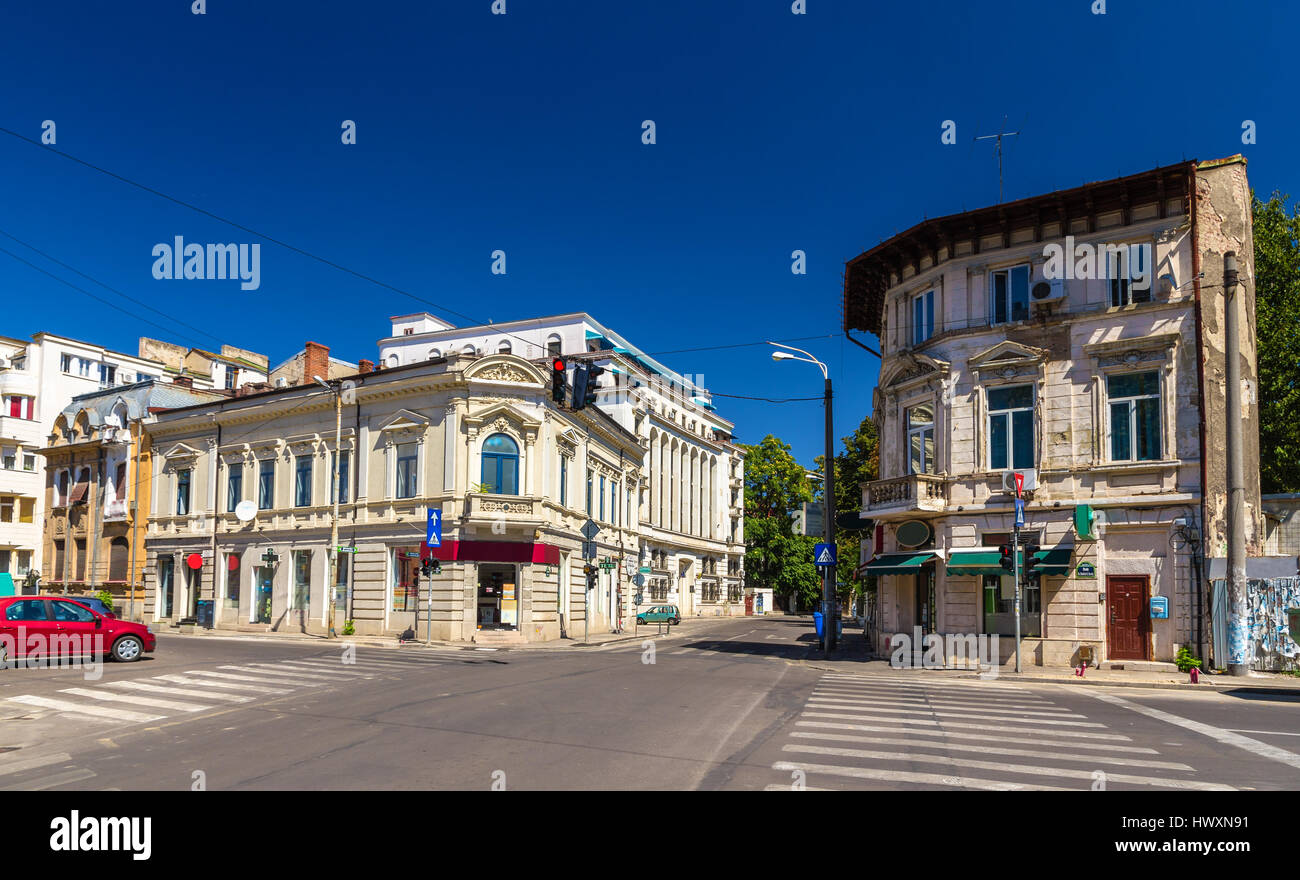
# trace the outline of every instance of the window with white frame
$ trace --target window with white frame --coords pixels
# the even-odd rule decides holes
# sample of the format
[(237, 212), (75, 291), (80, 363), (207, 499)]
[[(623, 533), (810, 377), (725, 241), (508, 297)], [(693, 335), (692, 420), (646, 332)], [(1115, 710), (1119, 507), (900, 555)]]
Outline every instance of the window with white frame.
[(1119, 251), (1103, 247), (1099, 248), (1098, 258), (1103, 264), (1102, 268), (1108, 283), (1111, 307), (1120, 307), (1132, 304), (1151, 301), (1150, 243), (1134, 243), (1123, 246)]
[(1161, 401), (1158, 371), (1111, 375), (1107, 377), (1107, 391), (1110, 419), (1111, 461), (1149, 461), (1162, 459)]
[(930, 289), (913, 297), (911, 301), (912, 307), (912, 345), (919, 345), (934, 336), (935, 291)]
[(414, 442), (400, 444), (396, 445), (396, 498), (415, 498), (418, 491), (418, 444)]
[(1029, 288), (1030, 268), (1027, 264), (991, 271), (989, 277), (990, 305), (990, 323), (997, 324), (1027, 320), (1029, 316)]
[(931, 401), (911, 407), (906, 410), (906, 426), (908, 438), (909, 460), (909, 474), (932, 474), (936, 472), (935, 454), (934, 405)]
[(989, 466), (992, 470), (1034, 468), (1034, 392), (1031, 384), (990, 388), (987, 392), (988, 410), (988, 444)]

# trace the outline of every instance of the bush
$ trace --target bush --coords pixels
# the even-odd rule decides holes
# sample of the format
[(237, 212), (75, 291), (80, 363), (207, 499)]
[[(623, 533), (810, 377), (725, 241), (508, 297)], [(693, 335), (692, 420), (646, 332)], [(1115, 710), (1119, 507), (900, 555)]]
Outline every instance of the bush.
[(113, 597), (109, 591), (105, 589), (102, 589), (93, 596), (103, 602), (110, 610), (115, 612)]
[(343, 635), (354, 635), (355, 631), (354, 622), (351, 620), (346, 620), (343, 627), (342, 632)]
[(1200, 669), (1202, 662), (1200, 659), (1193, 657), (1189, 649), (1185, 645), (1179, 649), (1174, 661), (1181, 672), (1188, 672), (1193, 668)]

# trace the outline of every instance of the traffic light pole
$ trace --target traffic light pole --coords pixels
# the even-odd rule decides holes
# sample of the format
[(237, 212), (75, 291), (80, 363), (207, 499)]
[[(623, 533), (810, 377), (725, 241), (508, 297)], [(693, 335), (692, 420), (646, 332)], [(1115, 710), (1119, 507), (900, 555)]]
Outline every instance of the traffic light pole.
[[(1015, 657), (1015, 670), (1018, 674), (1022, 672), (1021, 663), (1021, 570), (1019, 548), (1019, 536), (1020, 532), (1019, 517), (1016, 517), (1013, 522), (1012, 545), (1013, 576), (1015, 589), (1014, 598), (1015, 633), (1016, 642)], [(1017, 490), (1017, 501), (1021, 497)]]
[[(825, 494), (824, 505), (824, 539), (833, 553), (836, 549), (835, 538), (835, 501), (833, 403), (832, 381), (827, 374), (825, 381), (825, 449), (823, 489)], [(823, 646), (825, 658), (829, 660), (836, 647), (836, 628), (838, 624), (837, 582), (836, 567), (834, 563), (824, 567), (824, 578)]]

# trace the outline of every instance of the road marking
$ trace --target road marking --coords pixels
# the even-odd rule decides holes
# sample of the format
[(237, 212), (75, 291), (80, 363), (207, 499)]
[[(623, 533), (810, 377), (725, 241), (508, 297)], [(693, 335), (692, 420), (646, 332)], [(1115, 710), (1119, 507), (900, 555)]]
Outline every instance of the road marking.
[[(833, 709), (843, 711), (911, 715), (930, 715), (941, 718), (960, 718), (994, 720), (1003, 722), (1012, 721), (1028, 724), (1036, 724), (1062, 726), (1104, 728), (1104, 724), (1094, 722), (1051, 718), (1022, 718), (1013, 713), (986, 714), (971, 712), (932, 711), (928, 709), (914, 708), (867, 707), (857, 708), (853, 706), (810, 699), (806, 705), (811, 708)], [(1086, 716), (1072, 716), (1081, 718)]]
[[(894, 718), (877, 718), (855, 714), (803, 711), (802, 715), (809, 717), (828, 718), (857, 721), (868, 720), (906, 725), (914, 725), (987, 731), (998, 731), (1039, 736), (1054, 736), (1112, 740), (1117, 741), (1132, 741), (1129, 737), (1120, 734), (1077, 731), (1053, 730), (987, 724), (983, 723), (970, 723), (924, 719)], [(1014, 721), (1017, 719), (998, 719), (1004, 721)]]
[[(1228, 729), (1233, 732), (1240, 733), (1250, 733), (1262, 735), (1291, 736), (1300, 736), (1300, 732), (1290, 731), (1273, 731), (1261, 730), (1239, 729)], [(1170, 745), (1178, 745), (1172, 743)]]
[(103, 719), (143, 722), (165, 719), (167, 715), (155, 715), (114, 708), (83, 704), (32, 695), (18, 695), (20, 696), (6, 698), (11, 702), (51, 709), (55, 711), (70, 711)]
[(962, 680), (945, 680), (905, 682), (878, 676), (855, 676), (828, 672), (821, 680), (840, 682), (877, 685), (900, 688), (918, 688), (958, 690), (970, 690), (974, 689), (1017, 694), (1026, 692), (1026, 688), (1013, 685), (995, 684), (990, 681), (976, 679)]
[(287, 680), (283, 678), (267, 677), (261, 676), (257, 677), (217, 671), (191, 670), (186, 670), (184, 675), (195, 675), (227, 681), (251, 682), (259, 684), (290, 684), (305, 687), (320, 687), (325, 683), (305, 679)]
[(756, 632), (754, 629), (745, 633), (725, 639), (724, 641), (731, 641), (737, 639), (742, 638)]
[(1136, 703), (1110, 694), (1087, 692), (1089, 696), (1130, 710), (1167, 723), (1177, 725), (1260, 756), (1300, 769), (1300, 755), (1242, 735), (1232, 731), (1189, 719)]
[[(1041, 737), (1016, 737), (1003, 734), (995, 735), (985, 735), (958, 732), (941, 728), (933, 730), (919, 730), (879, 725), (871, 725), (810, 721), (799, 720), (795, 723), (799, 726), (813, 727), (827, 729), (904, 734), (909, 737), (938, 737), (949, 739), (984, 741), (1033, 745), (1046, 745)], [(1067, 743), (1053, 742), (1049, 744), (1064, 746), (1074, 749), (1113, 751), (1138, 754), (1160, 754), (1156, 749), (1136, 746), (1125, 746), (1071, 741)], [(880, 719), (884, 721), (894, 721), (894, 719)]]
[(792, 785), (768, 784), (763, 791), (832, 791), (833, 789), (820, 788), (811, 786), (806, 786), (796, 789)]
[(1034, 790), (1039, 791), (1064, 791), (1072, 789), (1023, 783), (926, 773), (782, 761), (774, 764), (772, 769), (784, 771), (800, 770), (806, 773), (820, 773), (862, 779), (930, 785), (938, 785), (985, 790), (1004, 791)]
[(1012, 695), (998, 696), (967, 692), (961, 693), (945, 691), (916, 689), (903, 691), (885, 688), (848, 686), (835, 683), (817, 685), (817, 690), (844, 695), (877, 696), (895, 699), (951, 699), (969, 702), (1027, 706), (1050, 706), (1054, 705), (1051, 701), (1023, 695)]
[(17, 784), (0, 788), (0, 791), (36, 791), (48, 789), (95, 777), (96, 773), (87, 769), (81, 768), (50, 776), (41, 777), (40, 782), (32, 782)]
[(1026, 758), (1042, 758), (1050, 760), (1080, 761), (1167, 770), (1186, 771), (1196, 771), (1193, 766), (1176, 762), (1119, 757), (1106, 755), (1072, 755), (1045, 751), (941, 742), (921, 742), (911, 738), (875, 737), (801, 731), (794, 731), (791, 736), (804, 739), (816, 739), (882, 745), (945, 749), (977, 754), (1004, 755)]
[(161, 685), (135, 681), (113, 681), (105, 682), (105, 686), (168, 695), (190, 696), (232, 702), (246, 702), (253, 701), (253, 697), (189, 689)]
[(202, 711), (213, 707), (197, 704), (142, 696), (117, 694), (83, 688), (65, 688), (59, 692), (105, 701), (116, 702), (125, 702), (158, 708), (173, 709), (189, 712)]
[(809, 699), (818, 699), (828, 702), (855, 703), (865, 705), (927, 706), (980, 709), (990, 711), (1066, 717), (1086, 717), (1072, 712), (1070, 709), (1043, 704), (1016, 704), (967, 701), (960, 698), (948, 698), (936, 697), (932, 698), (877, 696), (873, 695), (862, 696), (835, 694), (818, 689), (813, 691)]
[(291, 689), (265, 687), (263, 686), (245, 683), (216, 681), (208, 678), (197, 678), (174, 674), (154, 676), (155, 680), (166, 681), (182, 684), (196, 685), (212, 687), (222, 687), (231, 689), (251, 691), (255, 693), (274, 694), (285, 694), (292, 693)]
[(222, 670), (231, 670), (237, 672), (247, 672), (262, 675), (289, 676), (309, 680), (318, 680), (335, 678), (334, 674), (312, 672), (314, 673), (301, 672), (295, 669), (282, 670), (266, 663), (263, 668), (258, 668), (256, 664), (251, 666), (225, 665), (217, 667)]
[(0, 763), (0, 775), (8, 775), (55, 764), (64, 763), (71, 761), (71, 755), (64, 753), (58, 753), (49, 755), (17, 759)]
[[(912, 763), (927, 763), (1008, 772), (1018, 774), (1071, 778), (1091, 781), (1094, 777), (1093, 771), (1069, 768), (1055, 768), (999, 762), (951, 758), (945, 756), (814, 746), (785, 745), (783, 751), (838, 757), (849, 757)], [(1236, 789), (1232, 786), (1188, 780), (1125, 774), (1106, 773), (1107, 781), (1205, 791), (1231, 791)]]
[[(334, 661), (330, 662), (334, 665), (306, 665), (306, 660), (299, 663), (289, 663), (265, 664), (269, 666), (273, 665), (291, 672), (297, 672), (301, 670), (302, 674), (315, 674), (327, 672), (332, 675), (340, 675), (361, 678), (372, 678), (379, 674), (378, 672), (370, 673), (347, 667)], [(263, 664), (252, 664), (258, 666)]]

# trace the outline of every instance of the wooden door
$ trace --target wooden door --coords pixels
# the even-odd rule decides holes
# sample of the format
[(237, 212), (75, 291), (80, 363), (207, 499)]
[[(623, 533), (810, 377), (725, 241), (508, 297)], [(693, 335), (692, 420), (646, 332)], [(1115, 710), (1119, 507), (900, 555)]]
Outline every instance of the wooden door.
[(1148, 660), (1150, 624), (1148, 602), (1148, 576), (1109, 576), (1106, 581), (1108, 624), (1107, 629), (1108, 655), (1111, 660)]

